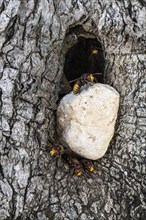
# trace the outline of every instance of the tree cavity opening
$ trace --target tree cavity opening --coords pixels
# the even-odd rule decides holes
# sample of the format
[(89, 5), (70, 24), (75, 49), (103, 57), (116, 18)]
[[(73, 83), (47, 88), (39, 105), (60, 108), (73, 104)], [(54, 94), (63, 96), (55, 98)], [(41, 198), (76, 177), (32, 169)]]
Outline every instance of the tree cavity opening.
[[(78, 37), (78, 39), (76, 43), (70, 48), (68, 50), (65, 55), (64, 72), (64, 74), (68, 82), (75, 80), (81, 77), (82, 74), (89, 73), (95, 74), (96, 78), (99, 83), (103, 83), (104, 79), (104, 69), (105, 65), (104, 54), (101, 44), (96, 38), (92, 38)], [(93, 53), (94, 48), (95, 50), (96, 48), (97, 52), (98, 53)], [(102, 74), (97, 75), (96, 74), (96, 73), (100, 73)], [(71, 83), (72, 87), (74, 83)]]

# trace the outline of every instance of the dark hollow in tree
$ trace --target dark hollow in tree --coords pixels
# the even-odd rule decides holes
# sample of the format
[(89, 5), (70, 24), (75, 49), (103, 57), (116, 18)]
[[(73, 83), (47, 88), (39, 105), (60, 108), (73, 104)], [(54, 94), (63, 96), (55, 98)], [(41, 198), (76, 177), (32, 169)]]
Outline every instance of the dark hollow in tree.
[[(71, 81), (81, 77), (82, 74), (87, 73), (102, 73), (102, 75), (96, 75), (96, 78), (98, 82), (103, 83), (103, 77), (105, 64), (103, 50), (101, 45), (100, 42), (95, 39), (80, 37), (78, 38), (78, 42), (70, 48), (67, 52), (65, 56), (64, 73), (68, 81)], [(92, 54), (92, 50), (97, 48), (98, 52), (97, 54)], [(71, 83), (72, 86), (75, 83)]]

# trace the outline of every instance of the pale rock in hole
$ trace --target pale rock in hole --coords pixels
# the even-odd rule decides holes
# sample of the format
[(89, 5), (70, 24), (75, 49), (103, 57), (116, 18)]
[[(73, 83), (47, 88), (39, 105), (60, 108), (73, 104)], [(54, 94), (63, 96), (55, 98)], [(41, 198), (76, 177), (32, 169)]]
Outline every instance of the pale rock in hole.
[(108, 85), (104, 84), (97, 83), (91, 86), (87, 85), (82, 88), (81, 92), (76, 95), (72, 92), (63, 97), (59, 105), (57, 110), (58, 128), (59, 134), (63, 142), (67, 144), (74, 152), (88, 159), (96, 160), (102, 157), (106, 152), (110, 142), (114, 134), (114, 130), (115, 124), (117, 118), (117, 114), (119, 106), (119, 95), (117, 91), (112, 87)]

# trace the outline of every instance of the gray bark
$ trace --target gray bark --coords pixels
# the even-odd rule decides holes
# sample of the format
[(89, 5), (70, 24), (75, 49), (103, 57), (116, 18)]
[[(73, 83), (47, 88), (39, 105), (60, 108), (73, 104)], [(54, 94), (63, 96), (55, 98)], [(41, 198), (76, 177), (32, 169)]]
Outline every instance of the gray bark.
[[(13, 0), (0, 0), (0, 7), (0, 96), (1, 111), (0, 140), (1, 159), (0, 172), (0, 220), (8, 219), (69, 220), (79, 219), (84, 220), (96, 219), (101, 220), (118, 220), (127, 219), (142, 220), (146, 219), (146, 164), (145, 130), (146, 116), (144, 106), (145, 97), (144, 82), (144, 49), (145, 37), (144, 33), (145, 19), (145, 12), (144, 1), (132, 0), (115, 1), (111, 0), (78, 0), (74, 1), (38, 0), (25, 1)], [(65, 37), (71, 28), (81, 24), (89, 35), (95, 35), (102, 45), (105, 51), (106, 66), (105, 71), (105, 82), (115, 88), (120, 94), (120, 107), (115, 135), (105, 156), (96, 162), (97, 174), (87, 178), (78, 178), (65, 171), (61, 162), (57, 162), (49, 156), (48, 145), (54, 139), (55, 129), (55, 113), (63, 70), (65, 53), (77, 40), (77, 34), (73, 33)]]

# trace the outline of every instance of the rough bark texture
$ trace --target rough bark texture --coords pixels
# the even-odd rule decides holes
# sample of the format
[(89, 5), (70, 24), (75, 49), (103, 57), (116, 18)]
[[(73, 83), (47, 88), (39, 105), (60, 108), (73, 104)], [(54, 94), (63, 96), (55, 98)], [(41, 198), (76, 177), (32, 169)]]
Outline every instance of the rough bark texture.
[[(132, 0), (116, 1), (112, 0), (73, 0), (69, 1), (41, 0), (20, 1), (16, 0), (0, 0), (0, 49), (0, 92), (1, 116), (0, 139), (1, 150), (0, 181), (0, 220), (8, 219), (61, 220), (73, 220), (77, 219), (86, 220), (94, 219), (105, 220), (128, 219), (141, 220), (146, 219), (146, 169), (145, 128), (146, 118), (144, 104), (144, 40), (145, 12), (144, 1)], [(98, 173), (90, 178), (81, 178), (75, 177), (65, 171), (62, 164), (51, 159), (48, 152), (48, 145), (50, 140), (54, 139), (55, 127), (55, 110), (63, 72), (64, 58), (68, 48), (76, 42), (78, 36), (73, 33), (69, 33), (69, 29), (81, 24), (89, 34), (95, 35), (101, 43), (105, 51), (106, 66), (105, 71), (105, 82), (117, 89), (121, 97), (119, 113), (115, 135), (106, 155), (96, 163)]]

